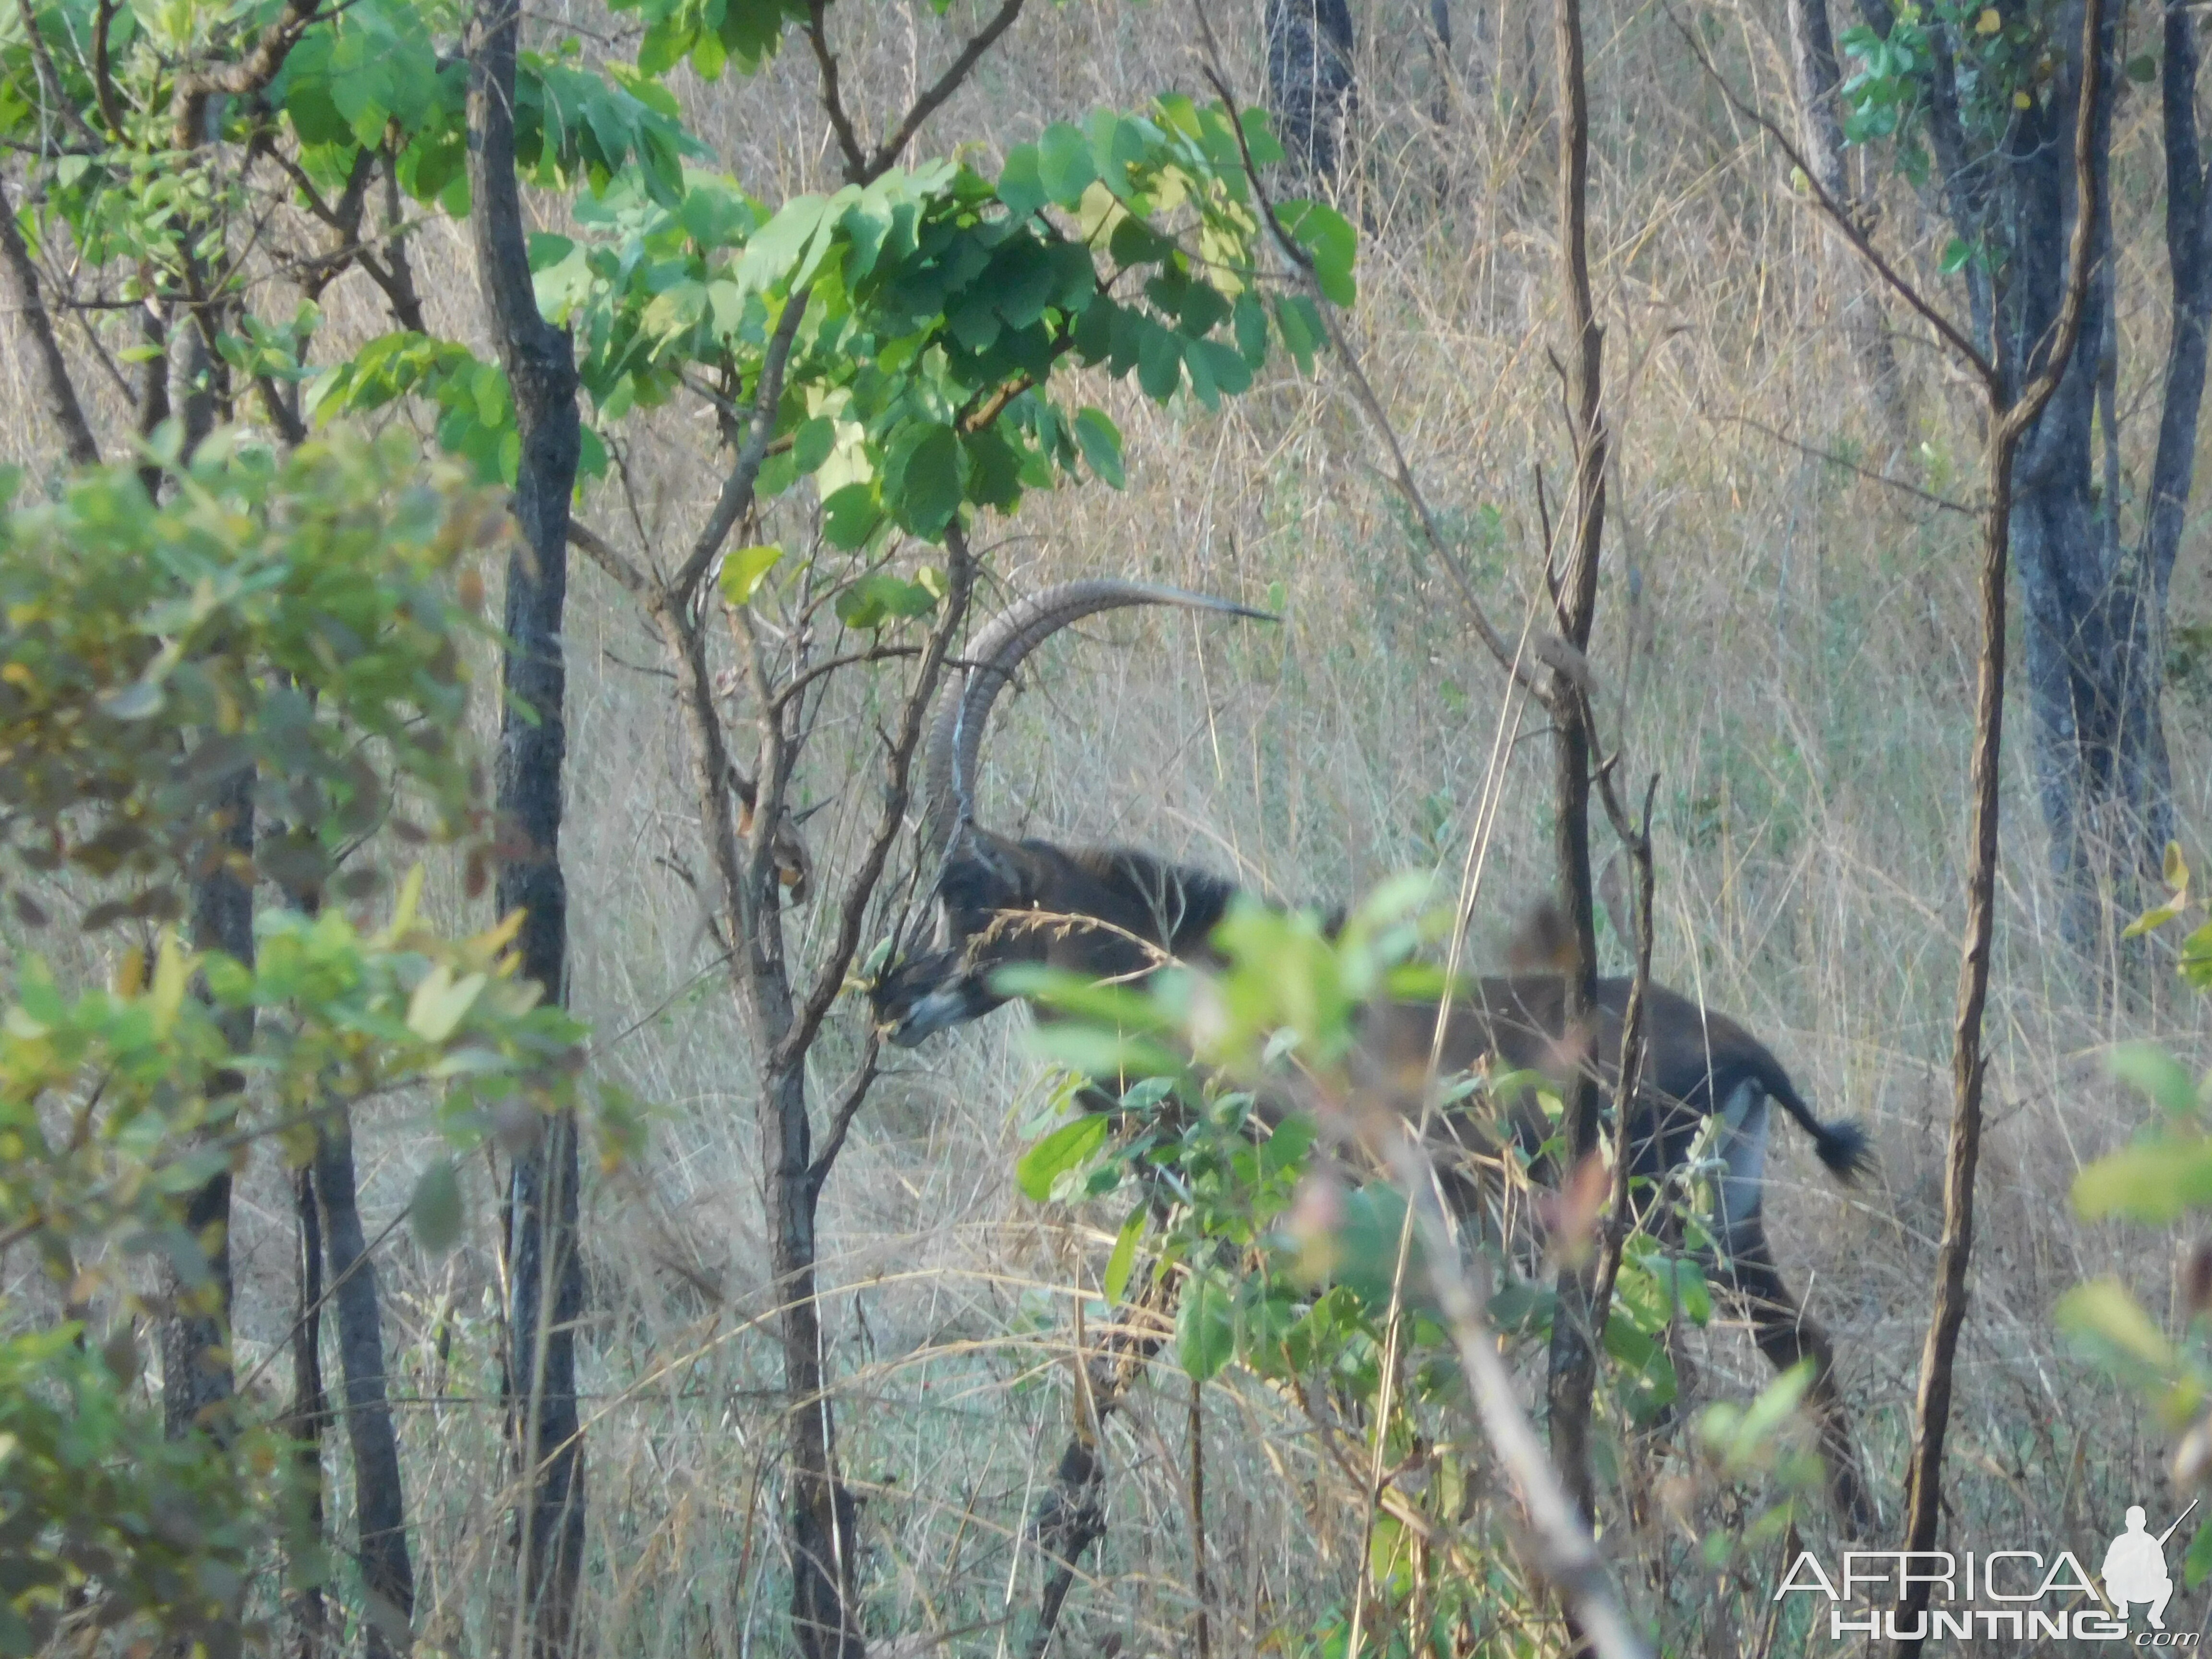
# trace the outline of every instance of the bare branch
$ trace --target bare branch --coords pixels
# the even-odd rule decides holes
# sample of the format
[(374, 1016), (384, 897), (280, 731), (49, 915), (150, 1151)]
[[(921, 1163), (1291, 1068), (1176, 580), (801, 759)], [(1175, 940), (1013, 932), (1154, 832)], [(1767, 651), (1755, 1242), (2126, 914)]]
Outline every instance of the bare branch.
[(817, 63), (823, 104), (845, 161), (844, 173), (848, 182), (864, 182), (867, 177), (868, 157), (842, 100), (838, 62), (828, 42), (826, 29), (826, 0), (810, 0), (809, 15), (805, 30)]
[(821, 1150), (810, 1165), (809, 1178), (818, 1194), (842, 1150), (851, 1126), (878, 1074), (880, 1036), (872, 1030), (866, 1040), (860, 1062), (834, 1109)]
[(1751, 417), (1741, 415), (1723, 415), (1707, 417), (1741, 425), (1805, 456), (1847, 470), (1863, 477), (1911, 496), (1940, 510), (1979, 520), (1984, 509), (1942, 496), (1856, 463), (1842, 455), (1810, 446)]
[(2098, 38), (2102, 19), (2102, 0), (2086, 0), (2081, 84), (2078, 91), (2074, 149), (2076, 191), (2075, 219), (2068, 252), (2068, 282), (2060, 312), (2043, 362), (2034, 377), (2004, 412), (2001, 428), (2017, 439), (2038, 419), (2059, 384), (2079, 339), (2094, 275), (2092, 252), (2099, 191), (2094, 141), (2097, 102), (2101, 94), (2102, 54)]
[(37, 266), (16, 220), (15, 210), (6, 191), (4, 179), (0, 179), (0, 264), (4, 264), (15, 309), (31, 338), (45, 384), (47, 411), (64, 435), (70, 460), (80, 466), (97, 465), (101, 457), (44, 301)]
[(967, 41), (947, 70), (920, 96), (896, 128), (869, 159), (858, 182), (871, 182), (890, 168), (922, 125), (957, 90), (981, 58), (1015, 21), (1023, 9), (1025, 0), (1006, 0), (984, 27)]
[(761, 466), (764, 464), (791, 352), (811, 295), (811, 285), (805, 285), (788, 295), (778, 325), (766, 349), (747, 435), (732, 471), (726, 478), (714, 510), (668, 590), (668, 597), (681, 611), (689, 611), (700, 580), (743, 514), (751, 506)]
[[(1966, 1314), (1987, 1057), (1983, 1042), (1996, 903), (2007, 623), (2006, 596), (2014, 463), (2021, 438), (2048, 402), (2075, 347), (2090, 287), (2099, 188), (2095, 135), (2102, 69), (2103, 0), (2085, 0), (2074, 150), (2076, 217), (2069, 245), (2067, 286), (2048, 352), (2033, 380), (2008, 404), (2001, 381), (1989, 382), (1992, 419), (1987, 449), (1990, 480), (1978, 586), (1983, 643), (1978, 666), (1973, 747), (1970, 765), (1971, 814), (1966, 919), (1953, 1043), (1954, 1113), (1947, 1143), (1943, 1231), (1938, 1245), (1934, 1300), (1921, 1358), (1906, 1489), (1906, 1550), (1932, 1549), (1942, 1512), (1942, 1478), (1959, 1336)], [(1926, 1608), (1930, 1587), (1908, 1583), (1898, 1611), (1904, 1619)], [(1923, 1634), (1898, 1643), (1899, 1659), (1918, 1659), (1927, 1627), (1924, 1617), (1912, 1626)]]
[[(1644, 1659), (1645, 1649), (1631, 1625), (1605, 1564), (1535, 1431), (1501, 1357), (1496, 1333), (1483, 1313), (1483, 1298), (1470, 1280), (1437, 1194), (1437, 1176), (1425, 1151), (1403, 1121), (1394, 1121), (1383, 1154), (1395, 1178), (1406, 1192), (1421, 1239), (1431, 1289), (1454, 1342), (1480, 1423), (1521, 1502), (1539, 1571), (1562, 1592), (1573, 1619), (1601, 1659)], [(1323, 1106), (1323, 1121), (1341, 1121), (1342, 1114)]]
[(792, 1065), (805, 1054), (844, 983), (859, 943), (866, 910), (894, 845), (904, 830), (909, 799), (912, 762), (954, 639), (965, 619), (975, 569), (964, 531), (957, 517), (946, 528), (947, 588), (936, 624), (931, 629), (917, 672), (900, 710), (898, 724), (884, 758), (884, 793), (878, 818), (856, 870), (846, 884), (834, 938), (820, 970), (780, 1046), (774, 1064)]
[(586, 556), (607, 574), (636, 599), (649, 603), (654, 592), (653, 584), (644, 572), (593, 530), (571, 515), (567, 525), (567, 543)]
[(1486, 647), (1509, 676), (1548, 708), (1549, 688), (1492, 624), (1455, 550), (1448, 544), (1413, 475), (1396, 433), (1366, 376), (1332, 303), (1322, 292), (1310, 258), (1285, 229), (1245, 140), (1239, 105), (1221, 64), (1224, 59), (1200, 0), (1193, 0), (1208, 54), (1202, 70), (1227, 109), (1249, 185), (1267, 226), (1286, 260), (1309, 293), (1352, 387), (1356, 402), (1391, 459), (1391, 483), (1413, 513), (1431, 550), (1449, 574), (1468, 618)]
[(1944, 341), (1974, 370), (1996, 397), (2002, 384), (1995, 363), (1882, 254), (1846, 203), (1838, 200), (1816, 174), (1811, 163), (1789, 136), (1759, 108), (1743, 99), (1711, 59), (1696, 34), (1670, 4), (1668, 16), (1704, 70), (1738, 114), (1759, 126), (1782, 150), (1813, 195), (1818, 205), (1861, 257), (1893, 292), (1934, 327)]
[(848, 666), (921, 656), (926, 647), (909, 646), (876, 646), (865, 650), (840, 654), (809, 667), (781, 689), (770, 699), (770, 708), (778, 711), (801, 695), (807, 688), (830, 675)]
[(319, 0), (288, 0), (281, 15), (259, 37), (252, 51), (238, 62), (218, 68), (188, 70), (178, 76), (173, 92), (174, 143), (179, 149), (191, 150), (204, 143), (207, 107), (215, 96), (245, 97), (264, 90), (280, 73), (291, 49), (311, 27), (335, 14), (319, 11)]

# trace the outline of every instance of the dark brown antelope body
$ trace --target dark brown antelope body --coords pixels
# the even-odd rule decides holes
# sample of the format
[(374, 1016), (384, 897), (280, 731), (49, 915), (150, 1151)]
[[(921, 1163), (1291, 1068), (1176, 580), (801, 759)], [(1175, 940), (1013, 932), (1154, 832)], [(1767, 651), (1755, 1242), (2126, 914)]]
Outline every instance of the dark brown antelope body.
[[(1128, 848), (1073, 848), (997, 836), (973, 823), (975, 769), (991, 704), (1028, 651), (1074, 617), (1119, 605), (1163, 604), (1256, 614), (1176, 590), (1094, 580), (1044, 591), (997, 618), (976, 637), (966, 684), (947, 696), (931, 732), (926, 782), (925, 841), (943, 856), (935, 886), (935, 939), (896, 962), (872, 992), (878, 1024), (901, 1047), (988, 1014), (1008, 998), (997, 986), (998, 970), (1016, 963), (1046, 963), (1100, 981), (1137, 981), (1172, 961), (1202, 967), (1216, 961), (1210, 936), (1240, 895), (1233, 883)], [(1810, 1135), (1821, 1162), (1847, 1182), (1865, 1164), (1866, 1144), (1856, 1125), (1824, 1122), (1810, 1109), (1773, 1054), (1735, 1020), (1660, 986), (1646, 992), (1647, 1062), (1628, 1128), (1632, 1173), (1656, 1176), (1683, 1164), (1708, 1118), (1718, 1120), (1712, 1142), (1724, 1286), (1741, 1300), (1761, 1350), (1778, 1370), (1810, 1359), (1815, 1374), (1807, 1401), (1820, 1422), (1837, 1500), (1856, 1528), (1869, 1531), (1876, 1518), (1859, 1477), (1826, 1336), (1805, 1315), (1775, 1268), (1760, 1211), (1771, 1110), (1778, 1105)], [(1600, 981), (1600, 1029), (1571, 1038), (1564, 1029), (1564, 981), (1555, 974), (1481, 979), (1452, 1000), (1438, 1052), (1434, 1003), (1384, 1003), (1365, 1009), (1352, 1063), (1357, 1082), (1413, 1110), (1434, 1079), (1486, 1066), (1553, 1073), (1587, 1062), (1610, 1083), (1630, 981)], [(1526, 1106), (1509, 1125), (1460, 1115), (1443, 1125), (1439, 1140), (1493, 1152), (1510, 1137), (1534, 1148), (1547, 1131)]]

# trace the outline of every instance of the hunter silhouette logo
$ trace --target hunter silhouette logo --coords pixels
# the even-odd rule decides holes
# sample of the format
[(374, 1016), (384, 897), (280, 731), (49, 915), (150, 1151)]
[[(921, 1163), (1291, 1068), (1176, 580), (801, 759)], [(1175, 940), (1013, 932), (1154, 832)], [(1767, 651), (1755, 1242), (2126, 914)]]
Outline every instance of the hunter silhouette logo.
[(2100, 1576), (2117, 1618), (2129, 1620), (2133, 1604), (2147, 1605), (2149, 1626), (2155, 1631), (2166, 1630), (2163, 1614), (2174, 1589), (2164, 1559), (2164, 1546), (2198, 1504), (2196, 1498), (2164, 1532), (2154, 1537), (2148, 1533), (2146, 1510), (2140, 1505), (2130, 1507), (2125, 1515), (2126, 1530), (2112, 1539), (2105, 1555)]
[[(2095, 1580), (2075, 1553), (2014, 1547), (1964, 1551), (1848, 1551), (1834, 1572), (1810, 1551), (1801, 1550), (1773, 1593), (1773, 1600), (1808, 1593), (1827, 1601), (1826, 1636), (1833, 1641), (1862, 1637), (1899, 1642), (1949, 1639), (1962, 1642), (2118, 1642), (2141, 1648), (2197, 1650), (2201, 1632), (2168, 1631), (2165, 1615), (2178, 1587), (2166, 1565), (2166, 1547), (2199, 1504), (2196, 1499), (2162, 1532), (2153, 1535), (2142, 1505), (2127, 1509), (2124, 1530), (2111, 1539)], [(2131, 1613), (2143, 1608), (2146, 1627), (2130, 1632)], [(1898, 1609), (1916, 1603), (1903, 1619)]]

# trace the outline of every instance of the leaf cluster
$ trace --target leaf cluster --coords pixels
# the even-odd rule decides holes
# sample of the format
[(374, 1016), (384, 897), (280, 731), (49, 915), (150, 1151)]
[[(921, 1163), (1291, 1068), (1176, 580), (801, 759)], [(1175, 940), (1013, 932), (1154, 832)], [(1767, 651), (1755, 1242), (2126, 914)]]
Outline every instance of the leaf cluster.
[[(2153, 1043), (2129, 1043), (2114, 1049), (2108, 1060), (2112, 1074), (2143, 1096), (2158, 1110), (2130, 1144), (2085, 1166), (2075, 1180), (2071, 1203), (2083, 1219), (2127, 1221), (2168, 1233), (2188, 1216), (2212, 1211), (2212, 1074), (2197, 1080), (2172, 1054)], [(2184, 1293), (2179, 1330), (2169, 1331), (2117, 1279), (2104, 1279), (2079, 1285), (2061, 1297), (2054, 1312), (2058, 1323), (2086, 1355), (2138, 1391), (2181, 1439), (2176, 1469), (2177, 1486), (2197, 1485), (2212, 1458), (2212, 1267), (2200, 1250)], [(2164, 874), (2171, 890), (2168, 899), (2148, 909), (2127, 931), (2130, 938), (2171, 927), (2197, 908), (2191, 894), (2191, 872), (2177, 843), (2166, 851)], [(2212, 921), (2199, 920), (2182, 938), (2177, 966), (2181, 977), (2199, 991), (2212, 990)], [(2185, 1570), (2192, 1586), (2212, 1576), (2212, 1523), (2199, 1528), (2187, 1553)]]
[[(185, 1200), (264, 1146), (301, 1164), (334, 1112), (374, 1100), (417, 1100), (456, 1149), (494, 1135), (515, 1144), (583, 1094), (580, 1026), (516, 975), (515, 916), (476, 937), (448, 940), (423, 921), (419, 865), (379, 921), (335, 902), (376, 886), (355, 844), (396, 824), (398, 801), (481, 859), (489, 851), (477, 769), (460, 746), (467, 643), (483, 635), (467, 560), (504, 514), (447, 471), (424, 472), (403, 440), (310, 444), (281, 460), (217, 438), (171, 474), (159, 505), (130, 468), (83, 475), (58, 501), (0, 512), (0, 877), (13, 886), (16, 921), (59, 933), (45, 906), (81, 901), (82, 939), (48, 957), (21, 953), (0, 1015), (0, 1249), (20, 1247), (45, 1269), (68, 1314), (59, 1324), (0, 1326), (0, 1655), (44, 1650), (64, 1628), (118, 1630), (127, 1641), (233, 1632), (240, 1586), (293, 1513), (285, 1448), (243, 1401), (207, 1433), (165, 1440), (160, 1409), (138, 1389), (135, 1324), (188, 1310), (217, 1313), (211, 1264), (222, 1237), (191, 1221)], [(171, 921), (193, 884), (216, 872), (285, 896), (259, 911), (252, 961), (188, 949)], [(233, 846), (228, 815), (241, 786), (275, 826), (246, 852)], [(619, 1098), (603, 1098), (599, 1117), (610, 1157), (633, 1144), (636, 1120)], [(178, 1303), (149, 1293), (146, 1262), (167, 1264)], [(434, 1202), (418, 1230), (438, 1243)]]

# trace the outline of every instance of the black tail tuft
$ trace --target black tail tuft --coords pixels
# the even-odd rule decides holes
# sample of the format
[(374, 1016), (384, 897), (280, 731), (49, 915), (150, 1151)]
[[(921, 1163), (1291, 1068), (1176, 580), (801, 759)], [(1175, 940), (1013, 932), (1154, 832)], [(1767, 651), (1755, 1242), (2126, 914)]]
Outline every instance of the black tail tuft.
[(1873, 1160), (1866, 1133), (1858, 1122), (1847, 1121), (1832, 1124), (1817, 1123), (1812, 1126), (1817, 1155), (1826, 1168), (1844, 1182), (1850, 1183), (1869, 1170)]

